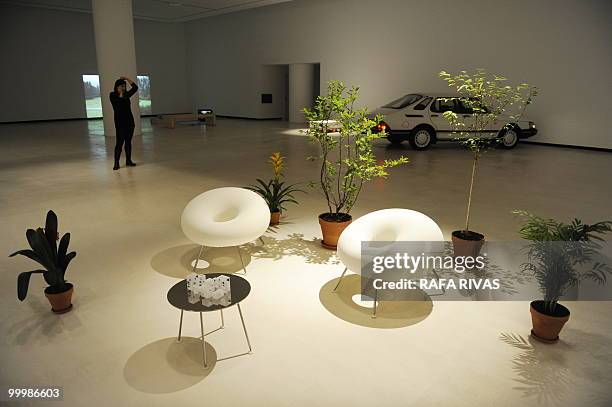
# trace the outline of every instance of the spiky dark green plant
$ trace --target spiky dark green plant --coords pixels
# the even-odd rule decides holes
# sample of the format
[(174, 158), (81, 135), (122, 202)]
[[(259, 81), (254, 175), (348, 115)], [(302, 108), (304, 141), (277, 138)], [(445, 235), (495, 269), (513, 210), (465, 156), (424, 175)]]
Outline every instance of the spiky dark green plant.
[(251, 185), (245, 188), (257, 193), (262, 196), (268, 205), (271, 212), (281, 212), (285, 210), (284, 204), (289, 203), (298, 204), (293, 195), (296, 192), (304, 192), (295, 186), (299, 184), (290, 184), (285, 186), (285, 182), (280, 180), (284, 177), (283, 173), (285, 162), (285, 157), (279, 152), (275, 152), (269, 157), (268, 162), (272, 165), (274, 177), (267, 182), (260, 179), (256, 179), (258, 185)]
[(276, 178), (274, 178), (266, 182), (260, 179), (256, 179), (258, 185), (252, 185), (245, 188), (255, 192), (262, 196), (270, 208), (270, 212), (281, 212), (285, 210), (285, 203), (291, 203), (298, 204), (293, 195), (296, 192), (304, 192), (297, 188), (295, 184), (284, 185), (287, 183)]
[[(555, 311), (559, 298), (565, 293), (567, 289), (576, 285), (583, 279), (590, 279), (599, 284), (606, 284), (607, 276), (612, 273), (612, 269), (608, 265), (598, 262), (592, 262), (593, 257), (597, 254), (602, 245), (598, 242), (604, 241), (602, 235), (612, 231), (612, 221), (604, 221), (591, 224), (586, 224), (577, 218), (568, 224), (551, 219), (542, 218), (525, 211), (513, 211), (526, 220), (519, 230), (520, 236), (533, 242), (526, 247), (528, 261), (522, 264), (523, 271), (532, 273), (538, 282), (543, 293), (546, 310), (551, 313)], [(590, 268), (581, 267), (592, 263)]]
[(67, 287), (67, 283), (65, 279), (65, 273), (68, 266), (72, 259), (76, 256), (76, 252), (67, 252), (70, 239), (70, 233), (64, 234), (57, 245), (58, 236), (58, 222), (56, 214), (50, 210), (46, 217), (45, 228), (29, 229), (26, 232), (26, 237), (31, 249), (26, 249), (17, 251), (9, 256), (21, 255), (29, 258), (40, 264), (44, 269), (30, 271), (20, 273), (18, 277), (17, 292), (19, 300), (23, 301), (27, 295), (31, 274), (42, 274), (47, 284), (49, 285), (48, 292), (53, 293), (58, 293), (66, 291)]

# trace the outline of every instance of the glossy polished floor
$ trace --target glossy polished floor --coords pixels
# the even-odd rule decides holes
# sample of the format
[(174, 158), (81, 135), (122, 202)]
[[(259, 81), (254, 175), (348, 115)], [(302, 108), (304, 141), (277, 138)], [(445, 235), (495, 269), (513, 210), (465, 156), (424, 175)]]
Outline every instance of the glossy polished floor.
[[(276, 121), (219, 120), (218, 125), (204, 132), (197, 126), (153, 130), (145, 120), (143, 135), (135, 138), (135, 167), (112, 171), (112, 140), (103, 138), (100, 121), (85, 121), (0, 125), (0, 249), (5, 254), (26, 247), (24, 229), (41, 225), (48, 208), (58, 212), (61, 232), (70, 231), (77, 256), (66, 276), (75, 286), (74, 311), (60, 316), (50, 314), (41, 277), (33, 276), (27, 300), (19, 303), (15, 290), (17, 273), (36, 268), (29, 260), (0, 256), (0, 384), (63, 386), (65, 406), (166, 406), (170, 405), (247, 406), (404, 406), (408, 405), (481, 406), (605, 406), (612, 402), (609, 380), (612, 374), (612, 303), (571, 303), (572, 316), (559, 343), (553, 346), (531, 342), (528, 302), (440, 302), (396, 312), (395, 318), (384, 318), (384, 305), (377, 320), (369, 319), (369, 310), (349, 302), (358, 286), (352, 278), (337, 297), (329, 293), (342, 268), (330, 251), (320, 248), (317, 215), (326, 208), (315, 192), (300, 197), (301, 205), (291, 208), (279, 227), (267, 231), (264, 247), (255, 242), (242, 247), (253, 291), (242, 305), (254, 352), (250, 355), (231, 358), (247, 349), (236, 309), (226, 311), (225, 328), (205, 337), (219, 358), (209, 373), (201, 369), (198, 344), (199, 322), (196, 315), (185, 316), (183, 334), (189, 338), (176, 344), (179, 314), (166, 300), (166, 291), (188, 273), (189, 263), (197, 248), (183, 236), (178, 222), (184, 205), (196, 194), (219, 186), (242, 186), (268, 174), (267, 155), (278, 150), (288, 157), (286, 175), (291, 182), (316, 179), (316, 166), (304, 159), (317, 151), (295, 127)], [(608, 179), (612, 171), (612, 155), (607, 153), (522, 144), (513, 151), (492, 151), (483, 159), (474, 202), (473, 227), (492, 240), (517, 239), (518, 221), (509, 211), (523, 208), (550, 217), (596, 221), (612, 218), (612, 190)], [(470, 165), (469, 156), (456, 145), (439, 145), (426, 152), (414, 152), (406, 146), (392, 148), (382, 140), (374, 146), (378, 158), (409, 156), (411, 164), (393, 171), (390, 178), (367, 185), (353, 213), (355, 217), (380, 208), (401, 207), (422, 211), (437, 221), (447, 237), (461, 224)], [(217, 250), (204, 252), (215, 270), (236, 271), (241, 267), (235, 251)], [(206, 331), (217, 328), (220, 316), (214, 313), (205, 317)]]

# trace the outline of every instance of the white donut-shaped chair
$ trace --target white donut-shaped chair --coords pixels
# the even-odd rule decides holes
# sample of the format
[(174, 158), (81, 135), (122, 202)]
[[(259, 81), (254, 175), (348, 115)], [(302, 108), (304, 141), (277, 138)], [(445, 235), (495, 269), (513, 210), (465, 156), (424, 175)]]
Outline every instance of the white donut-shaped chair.
[(193, 198), (186, 206), (181, 217), (181, 226), (184, 233), (190, 240), (202, 246), (215, 247), (221, 247), (238, 246), (260, 238), (268, 228), (270, 220), (270, 210), (264, 199), (255, 192), (243, 188), (229, 187), (224, 187), (207, 191)]
[(342, 233), (339, 238), (337, 248), (337, 255), (347, 269), (355, 273), (361, 274), (361, 241), (421, 241), (425, 242), (438, 241), (443, 241), (443, 234), (437, 223), (427, 216), (417, 211), (406, 209), (394, 208), (380, 210), (369, 213), (352, 222)]

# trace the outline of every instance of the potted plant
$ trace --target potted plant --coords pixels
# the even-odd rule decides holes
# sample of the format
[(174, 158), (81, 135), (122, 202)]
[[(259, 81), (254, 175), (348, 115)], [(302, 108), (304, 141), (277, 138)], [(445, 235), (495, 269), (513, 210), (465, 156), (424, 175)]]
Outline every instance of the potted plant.
[[(518, 122), (522, 116), (527, 106), (537, 94), (537, 88), (525, 83), (514, 86), (506, 85), (507, 78), (495, 75), (489, 77), (484, 69), (478, 69), (473, 75), (463, 71), (456, 75), (442, 71), (439, 75), (450, 87), (454, 87), (458, 95), (455, 99), (456, 111), (447, 111), (442, 114), (454, 128), (454, 132), (464, 148), (472, 154), (472, 168), (467, 198), (467, 207), (464, 228), (452, 232), (453, 247), (455, 256), (477, 256), (484, 242), (485, 236), (480, 233), (470, 230), (470, 220), (472, 199), (479, 161), (483, 154), (500, 143), (506, 131), (519, 131), (514, 123)], [(486, 131), (497, 122), (508, 123), (498, 135)]]
[(284, 204), (289, 203), (293, 203), (298, 204), (293, 195), (296, 192), (304, 192), (297, 188), (295, 184), (285, 185), (285, 182), (280, 180), (283, 178), (283, 170), (285, 157), (281, 156), (280, 152), (275, 152), (269, 157), (268, 161), (273, 167), (274, 176), (267, 183), (260, 179), (256, 179), (258, 185), (251, 185), (246, 188), (255, 192), (262, 196), (268, 205), (271, 213), (270, 221), (270, 225), (274, 225), (279, 224), (281, 212), (285, 210)]
[(371, 131), (382, 119), (381, 115), (371, 116), (365, 108), (356, 109), (355, 105), (359, 92), (359, 88), (353, 87), (349, 89), (340, 81), (330, 81), (328, 86), (326, 95), (317, 97), (313, 110), (307, 108), (303, 110), (309, 123), (308, 136), (320, 146), (320, 157), (307, 157), (311, 160), (320, 159), (321, 164), (318, 181), (309, 183), (314, 187), (318, 187), (324, 196), (327, 204), (327, 211), (319, 215), (319, 222), (322, 230), (324, 247), (335, 249), (340, 234), (353, 219), (349, 213), (358, 198), (364, 183), (378, 177), (387, 177), (387, 168), (409, 162), (405, 157), (394, 160), (377, 161), (373, 153), (371, 144), (373, 140), (387, 136), (384, 132), (376, 134)]
[(51, 304), (53, 312), (58, 313), (68, 312), (72, 307), (71, 299), (73, 292), (73, 285), (65, 280), (65, 272), (72, 259), (76, 256), (76, 252), (67, 252), (71, 234), (66, 233), (59, 240), (57, 215), (52, 211), (48, 211), (44, 228), (30, 229), (26, 230), (26, 237), (31, 249), (19, 250), (9, 256), (21, 255), (29, 258), (40, 264), (45, 269), (25, 272), (20, 273), (18, 277), (17, 292), (19, 300), (23, 301), (27, 295), (31, 274), (42, 274), (48, 286), (44, 291), (46, 296)]
[(570, 311), (558, 302), (568, 289), (580, 283), (584, 279), (590, 279), (602, 284), (606, 282), (607, 275), (611, 273), (610, 267), (600, 262), (592, 262), (592, 258), (601, 247), (602, 236), (612, 230), (612, 221), (605, 221), (592, 224), (586, 224), (575, 218), (569, 225), (552, 219), (545, 219), (524, 211), (514, 211), (514, 213), (524, 218), (525, 222), (518, 231), (522, 238), (532, 241), (527, 247), (527, 262), (523, 263), (522, 270), (534, 274), (545, 299), (531, 302), (530, 307), (533, 328), (532, 333), (534, 338), (547, 343), (555, 343), (563, 326), (570, 317)]

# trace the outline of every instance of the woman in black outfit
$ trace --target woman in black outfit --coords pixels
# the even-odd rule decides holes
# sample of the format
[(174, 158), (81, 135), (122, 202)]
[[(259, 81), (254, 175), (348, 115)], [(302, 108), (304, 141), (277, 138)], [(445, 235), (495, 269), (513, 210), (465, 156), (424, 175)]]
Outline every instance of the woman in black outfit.
[[(115, 82), (114, 91), (110, 93), (110, 99), (114, 112), (114, 119), (116, 131), (116, 144), (114, 154), (114, 165), (113, 170), (117, 170), (120, 168), (119, 161), (123, 145), (125, 142), (126, 166), (135, 166), (131, 159), (131, 142), (135, 125), (133, 116), (131, 110), (130, 97), (136, 93), (138, 89), (137, 85), (129, 78), (123, 76)], [(126, 91), (126, 81), (129, 82), (131, 87), (129, 91)]]

